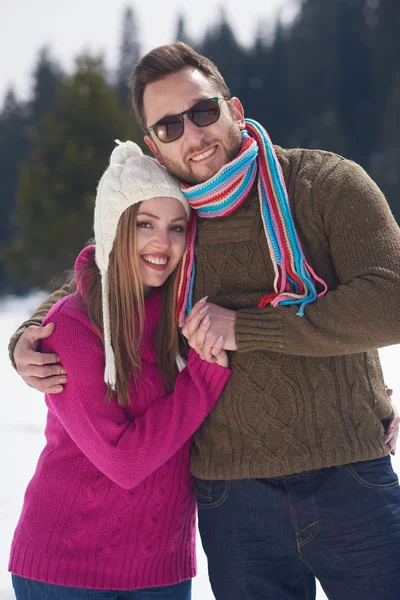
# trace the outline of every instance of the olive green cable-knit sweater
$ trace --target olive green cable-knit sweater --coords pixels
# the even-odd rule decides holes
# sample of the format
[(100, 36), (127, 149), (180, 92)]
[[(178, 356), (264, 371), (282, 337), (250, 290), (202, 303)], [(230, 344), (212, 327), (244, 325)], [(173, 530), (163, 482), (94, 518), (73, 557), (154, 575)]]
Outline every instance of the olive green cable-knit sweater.
[[(296, 316), (297, 306), (258, 309), (257, 304), (263, 295), (273, 290), (274, 274), (260, 215), (257, 192), (255, 187), (243, 205), (230, 216), (200, 221), (198, 227), (195, 300), (207, 294), (210, 302), (237, 311), (236, 330), (237, 351), (231, 353), (232, 376), (217, 404), (195, 436), (192, 458), (192, 472), (202, 479), (233, 479), (273, 477), (380, 457), (388, 453), (384, 441), (384, 426), (394, 415), (385, 391), (377, 348), (400, 342), (400, 233), (382, 193), (359, 166), (336, 155), (320, 151), (276, 148), (283, 172), (295, 223), (309, 265), (328, 283), (329, 293), (306, 307), (304, 317)], [(39, 324), (53, 302), (70, 290), (63, 289), (48, 298), (29, 321), (19, 328), (10, 343), (11, 354), (19, 335), (28, 324)]]

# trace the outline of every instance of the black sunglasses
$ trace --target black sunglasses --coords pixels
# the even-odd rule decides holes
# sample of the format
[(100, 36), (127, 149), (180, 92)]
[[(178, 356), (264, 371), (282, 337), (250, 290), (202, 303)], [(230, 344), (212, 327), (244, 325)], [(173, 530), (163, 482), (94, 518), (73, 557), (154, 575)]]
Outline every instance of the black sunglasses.
[(169, 143), (175, 141), (183, 135), (184, 131), (184, 115), (187, 115), (191, 122), (198, 127), (206, 127), (218, 121), (220, 114), (219, 100), (229, 100), (225, 98), (214, 97), (209, 99), (201, 100), (189, 109), (179, 114), (175, 115), (166, 116), (161, 119), (148, 128), (148, 133), (153, 132), (162, 143)]

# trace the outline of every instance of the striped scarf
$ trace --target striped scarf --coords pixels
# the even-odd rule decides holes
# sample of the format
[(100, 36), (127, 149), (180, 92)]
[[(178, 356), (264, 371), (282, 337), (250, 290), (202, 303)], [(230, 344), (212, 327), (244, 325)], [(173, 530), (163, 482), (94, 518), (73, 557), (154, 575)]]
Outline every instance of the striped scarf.
[[(243, 140), (241, 149), (235, 159), (223, 167), (207, 182), (190, 187), (182, 183), (182, 190), (193, 210), (188, 223), (187, 249), (182, 260), (178, 279), (177, 300), (177, 315), (179, 323), (183, 324), (193, 305), (193, 292), (195, 277), (195, 261), (196, 213), (203, 218), (210, 218), (228, 216), (244, 202), (257, 176), (260, 207), (265, 234), (275, 274), (274, 283), (274, 293), (264, 295), (258, 306), (263, 308), (270, 304), (275, 307), (281, 305), (299, 304), (298, 316), (303, 316), (305, 306), (327, 292), (326, 283), (316, 275), (306, 260), (295, 227), (290, 209), (287, 192), (280, 165), (268, 134), (262, 126), (254, 120), (246, 119), (246, 128), (242, 133)], [(317, 281), (324, 287), (318, 294), (316, 288)]]

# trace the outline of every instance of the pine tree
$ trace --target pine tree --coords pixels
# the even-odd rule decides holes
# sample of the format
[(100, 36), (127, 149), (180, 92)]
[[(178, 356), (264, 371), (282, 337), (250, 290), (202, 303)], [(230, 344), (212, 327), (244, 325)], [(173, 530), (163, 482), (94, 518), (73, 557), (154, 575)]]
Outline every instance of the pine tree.
[(133, 68), (139, 60), (140, 56), (140, 45), (138, 39), (138, 31), (135, 14), (131, 7), (125, 9), (122, 27), (122, 37), (120, 47), (120, 54), (117, 75), (117, 94), (120, 105), (126, 105), (128, 100), (129, 95), (128, 82)]
[(44, 115), (55, 100), (59, 81), (62, 76), (61, 69), (51, 57), (50, 48), (44, 47), (40, 50), (33, 76), (34, 81), (33, 86), (33, 97), (29, 103), (31, 124), (35, 125), (39, 123), (40, 119)]
[(188, 36), (186, 32), (185, 19), (183, 15), (180, 15), (178, 18), (176, 29), (175, 41), (179, 41), (184, 43), (194, 48), (194, 44), (190, 37), (191, 36)]
[(375, 71), (376, 83), (375, 90), (377, 105), (377, 118), (380, 119), (384, 112), (384, 107), (388, 106), (388, 99), (392, 91), (392, 84), (394, 80), (399, 66), (400, 46), (400, 12), (398, 3), (393, 0), (376, 0), (374, 4), (376, 9), (370, 9), (372, 13), (371, 17), (373, 29), (373, 35), (375, 62)]
[(322, 3), (318, 0), (303, 0), (300, 12), (294, 22), (287, 29), (281, 45), (286, 57), (286, 96), (290, 98), (290, 106), (286, 107), (288, 123), (287, 137), (284, 143), (290, 146), (308, 146), (318, 139), (323, 148), (330, 149), (330, 134), (333, 128), (325, 126), (332, 120), (341, 128), (340, 120), (337, 115), (338, 82), (339, 78), (338, 49), (339, 38), (338, 23), (338, 9), (337, 0), (333, 0), (327, 3)]
[(386, 195), (394, 215), (400, 224), (400, 112), (400, 68), (394, 77), (386, 108), (383, 112), (382, 127), (380, 134), (380, 141), (377, 151), (372, 155), (370, 168), (372, 175), (382, 188)]
[(33, 133), (33, 149), (22, 171), (17, 197), (16, 233), (6, 258), (14, 273), (33, 285), (48, 286), (53, 277), (61, 273), (73, 264), (75, 256), (92, 234), (94, 200), (98, 180), (106, 167), (116, 138), (135, 140), (133, 119), (119, 107), (115, 93), (107, 84), (101, 60), (87, 55), (79, 57), (75, 74), (65, 80), (51, 109), (42, 120), (41, 125)]
[(292, 131), (293, 107), (293, 97), (288, 79), (289, 60), (288, 51), (288, 29), (278, 20), (276, 25), (273, 43), (268, 54), (266, 63), (267, 93), (265, 99), (266, 114), (262, 117), (274, 141), (279, 144), (284, 144)]
[(0, 208), (0, 293), (11, 292), (12, 281), (6, 271), (2, 257), (11, 239), (14, 232), (12, 217), (15, 211), (15, 197), (18, 179), (19, 165), (27, 157), (30, 147), (30, 141), (27, 134), (27, 129), (29, 121), (28, 112), (25, 104), (17, 100), (14, 92), (11, 88), (6, 95), (2, 112), (0, 114), (0, 180), (2, 184)]
[(349, 140), (351, 157), (358, 162), (366, 166), (368, 162), (369, 155), (376, 146), (376, 137), (377, 133), (374, 118), (374, 99), (370, 89), (373, 81), (373, 57), (368, 25), (366, 18), (366, 0), (335, 0), (338, 4), (338, 29), (339, 33), (338, 56), (340, 76), (338, 80), (338, 115)]
[(270, 45), (271, 40), (266, 32), (267, 27), (265, 23), (258, 23), (254, 45), (249, 51), (245, 60), (245, 84), (240, 97), (245, 110), (245, 116), (260, 121), (268, 129), (270, 109), (269, 100), (270, 100), (269, 87), (270, 82), (269, 71), (269, 59), (271, 50)]
[(244, 87), (245, 79), (245, 67), (246, 55), (245, 51), (237, 41), (233, 31), (227, 19), (225, 11), (221, 10), (219, 23), (207, 30), (199, 51), (217, 63), (218, 67), (221, 72), (233, 95), (241, 97), (241, 92)]

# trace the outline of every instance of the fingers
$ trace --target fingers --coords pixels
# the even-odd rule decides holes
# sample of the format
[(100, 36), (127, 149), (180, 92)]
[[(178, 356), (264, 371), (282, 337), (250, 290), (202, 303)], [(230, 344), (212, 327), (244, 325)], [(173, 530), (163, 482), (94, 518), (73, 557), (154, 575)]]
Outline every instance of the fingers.
[(205, 303), (208, 297), (205, 297), (195, 304), (187, 318), (183, 327), (182, 330), (183, 335), (187, 338), (191, 336), (198, 327), (200, 323), (208, 309), (208, 307)]
[(189, 320), (194, 316), (204, 307), (208, 298), (208, 296), (205, 296), (199, 300), (192, 308), (187, 318)]
[(55, 376), (61, 376), (66, 375), (66, 371), (60, 364), (54, 365), (48, 365), (40, 366), (33, 364), (28, 364), (25, 368), (20, 374), (26, 379), (29, 377), (33, 377), (42, 379)]
[(214, 344), (212, 348), (213, 362), (216, 362), (220, 366), (225, 368), (229, 368), (229, 361), (227, 353), (223, 348), (224, 342), (224, 337), (221, 335)]
[(393, 437), (394, 433), (392, 431), (391, 433), (387, 433), (386, 438), (385, 436), (384, 442), (386, 445), (390, 447), (390, 443)]
[(67, 381), (66, 371), (60, 363), (60, 359), (58, 355), (53, 353), (45, 353), (37, 352), (35, 349), (39, 340), (49, 337), (54, 332), (54, 324), (49, 324), (44, 327), (31, 326), (27, 328), (20, 338), (14, 350), (14, 358), (17, 370), (25, 382), (31, 387), (39, 391), (46, 393), (59, 393), (63, 391), (63, 386)]
[(389, 388), (385, 383), (385, 387), (387, 395), (389, 399), (390, 400), (392, 396), (393, 392), (393, 389)]
[(216, 341), (212, 347), (211, 352), (214, 357), (218, 359), (218, 358), (221, 354), (223, 351), (223, 345), (224, 339), (222, 335), (216, 340)]
[(208, 315), (204, 316), (203, 314), (202, 320), (197, 328), (188, 338), (188, 342), (191, 347), (204, 359), (203, 350), (206, 339), (207, 334), (211, 325), (210, 320)]
[(187, 337), (189, 344), (200, 356), (204, 360), (211, 362), (217, 362), (212, 351), (213, 347), (216, 342), (217, 338), (215, 331), (211, 331), (211, 321), (208, 313), (209, 305), (206, 303), (207, 297), (203, 297), (192, 309), (182, 329), (182, 333)]
[(36, 377), (23, 377), (24, 381), (31, 387), (43, 393), (52, 394), (56, 394), (62, 392), (64, 388), (62, 384), (66, 382), (66, 375), (60, 376), (48, 377), (44, 379)]
[[(211, 321), (209, 315), (203, 316), (202, 320), (196, 330), (188, 339), (190, 346), (195, 349), (202, 359), (208, 362), (215, 362), (212, 353), (212, 348), (215, 341), (215, 336), (211, 335), (210, 334)], [(193, 319), (197, 320), (197, 316)]]
[[(60, 359), (58, 355), (50, 353), (45, 353), (37, 352), (33, 350), (28, 349), (22, 354), (20, 351), (16, 357), (15, 355), (15, 361), (19, 372), (26, 367), (32, 365), (36, 365), (42, 367), (46, 365), (53, 365), (59, 363)], [(21, 367), (20, 369), (19, 364)]]
[(188, 339), (192, 336), (197, 329), (204, 318), (206, 313), (208, 309), (208, 305), (205, 305), (195, 312), (190, 319), (188, 318), (183, 327), (182, 330), (183, 335)]
[(396, 452), (397, 438), (397, 434), (392, 435), (390, 438), (386, 443), (386, 444), (390, 450), (390, 453), (395, 456)]
[(45, 327), (41, 327), (31, 326), (27, 328), (18, 341), (14, 350), (14, 359), (18, 372), (23, 373), (26, 367), (31, 364), (36, 365), (56, 364), (60, 362), (59, 356), (53, 353), (48, 354), (37, 352), (36, 348), (38, 340), (50, 336), (54, 329), (54, 324), (50, 324)]
[(41, 339), (47, 338), (53, 333), (54, 329), (54, 323), (50, 323), (43, 327), (41, 326), (29, 326), (25, 331), (23, 335), (31, 341), (35, 341)]
[(31, 358), (31, 364), (35, 364), (41, 366), (53, 364), (56, 364), (60, 362), (60, 357), (57, 355), (52, 353), (48, 353), (34, 352), (32, 357)]
[(212, 351), (214, 345), (216, 341), (216, 336), (209, 331), (208, 330), (202, 349), (202, 354), (205, 360), (209, 362), (215, 362), (215, 360)]
[(210, 328), (211, 322), (210, 324), (210, 319), (208, 315), (206, 315), (201, 322), (201, 324), (198, 328), (196, 334), (196, 344), (199, 349), (202, 350), (204, 346), (206, 340), (206, 336)]
[(387, 429), (385, 438), (384, 442), (390, 450), (391, 454), (395, 455), (399, 430), (400, 420), (399, 416), (395, 416), (390, 423)]
[[(36, 368), (44, 369), (44, 373), (48, 373), (46, 365), (51, 365), (62, 369), (62, 366), (57, 364), (60, 360), (58, 355), (50, 353), (51, 354), (37, 352), (28, 348), (22, 349), (20, 348), (18, 352), (13, 354), (18, 373), (22, 375), (31, 375), (35, 376), (46, 377), (47, 374), (40, 375)], [(63, 372), (59, 370), (55, 371), (49, 370), (50, 375)]]

